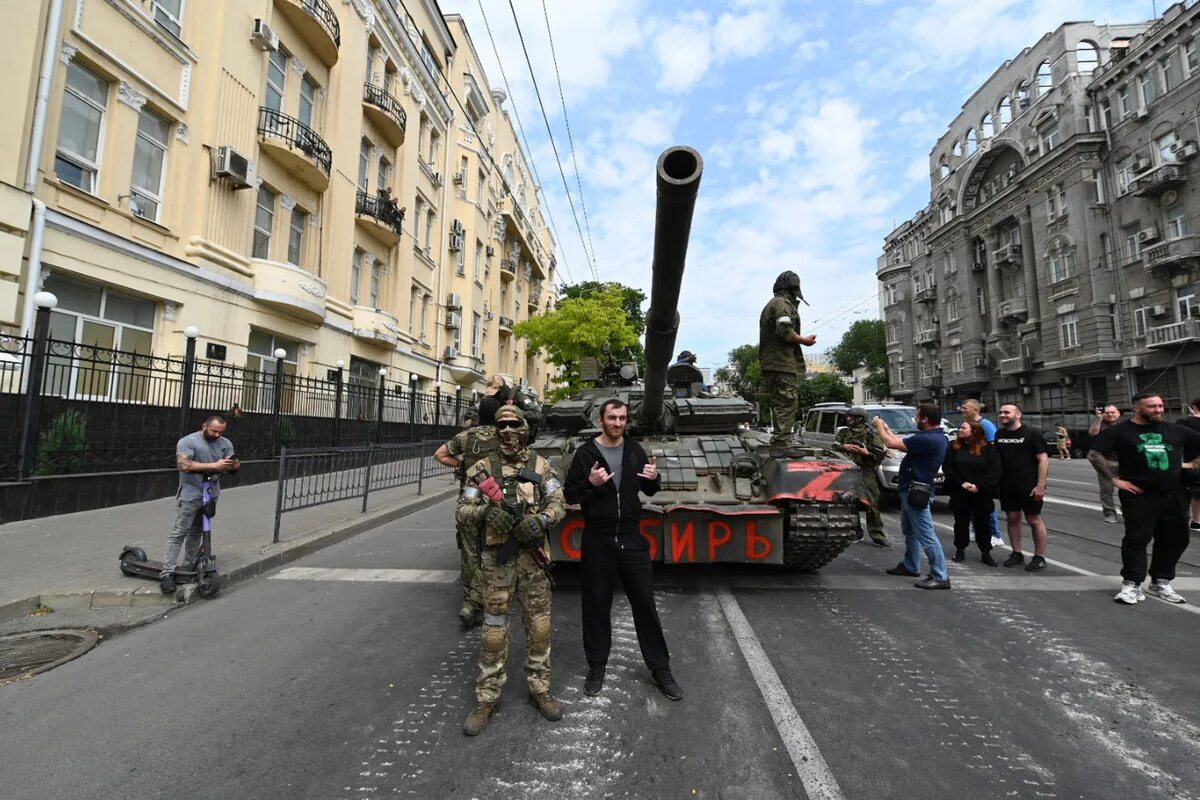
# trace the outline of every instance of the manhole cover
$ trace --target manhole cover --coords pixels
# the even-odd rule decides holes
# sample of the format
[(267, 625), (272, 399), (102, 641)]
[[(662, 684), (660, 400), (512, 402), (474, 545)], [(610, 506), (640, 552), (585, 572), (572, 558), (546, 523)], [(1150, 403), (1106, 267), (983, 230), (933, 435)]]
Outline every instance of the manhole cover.
[(80, 656), (96, 645), (99, 636), (93, 631), (83, 630), (52, 630), (12, 634), (0, 637), (0, 682), (36, 674), (51, 669)]

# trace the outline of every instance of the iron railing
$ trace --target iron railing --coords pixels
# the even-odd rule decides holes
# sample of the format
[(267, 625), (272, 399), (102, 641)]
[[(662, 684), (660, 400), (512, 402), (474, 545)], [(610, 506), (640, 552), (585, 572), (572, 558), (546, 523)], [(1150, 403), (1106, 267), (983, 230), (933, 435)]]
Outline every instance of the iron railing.
[(281, 140), (310, 158), (320, 167), (324, 174), (328, 177), (331, 171), (331, 150), (323, 138), (312, 129), (297, 119), (267, 106), (260, 106), (258, 133), (263, 137)]
[(381, 86), (365, 82), (363, 94), (364, 101), (381, 109), (395, 120), (403, 131), (406, 127), (406, 112), (399, 100)]
[(340, 49), (340, 23), (333, 9), (326, 0), (292, 0), (311, 16), (316, 19), (332, 38), (336, 46)]
[(384, 225), (390, 228), (398, 238), (402, 236), (402, 225), (405, 214), (404, 209), (398, 207), (390, 196), (386, 198), (378, 195), (371, 195), (359, 189), (356, 194), (356, 214), (367, 216), (377, 220)]

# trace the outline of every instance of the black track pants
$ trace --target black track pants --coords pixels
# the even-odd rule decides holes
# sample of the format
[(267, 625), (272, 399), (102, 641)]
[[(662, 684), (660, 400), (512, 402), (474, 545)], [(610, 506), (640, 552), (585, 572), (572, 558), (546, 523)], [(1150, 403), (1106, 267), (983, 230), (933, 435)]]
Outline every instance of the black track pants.
[(583, 639), (586, 658), (589, 665), (607, 664), (611, 643), (611, 608), (614, 588), (619, 578), (630, 604), (638, 640), (645, 664), (653, 671), (669, 668), (669, 654), (654, 599), (653, 572), (647, 541), (639, 535), (635, 537), (588, 534), (585, 530), (581, 547), (581, 565), (582, 577), (581, 596)]

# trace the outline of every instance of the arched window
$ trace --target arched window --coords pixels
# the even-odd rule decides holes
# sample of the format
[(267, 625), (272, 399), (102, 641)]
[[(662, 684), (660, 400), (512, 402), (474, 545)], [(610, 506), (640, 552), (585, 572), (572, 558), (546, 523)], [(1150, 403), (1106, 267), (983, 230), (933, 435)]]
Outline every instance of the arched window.
[(1018, 109), (1018, 113), (1027, 109), (1030, 103), (1030, 89), (1027, 81), (1021, 80), (1017, 87)]
[(1091, 76), (1099, 64), (1099, 54), (1098, 49), (1095, 44), (1089, 41), (1080, 41), (1076, 47), (1076, 68), (1080, 75), (1086, 77)]
[(977, 137), (974, 129), (970, 129), (967, 133), (965, 143), (966, 149), (966, 153), (968, 156), (974, 154), (977, 150)]
[(1039, 66), (1036, 74), (1038, 90), (1039, 95), (1043, 94), (1053, 87), (1051, 68), (1049, 61), (1043, 61)]
[(952, 154), (956, 157), (962, 157), (963, 153), (962, 148), (962, 141), (956, 141), (953, 147)]
[(942, 180), (950, 176), (950, 169), (944, 161), (940, 163), (938, 170), (939, 176)]
[(998, 119), (999, 129), (1006, 127), (1012, 120), (1012, 108), (1011, 99), (1006, 96), (1000, 102), (997, 115)]
[(981, 122), (980, 135), (981, 139), (990, 139), (995, 135), (995, 131), (992, 114), (989, 112), (984, 115)]

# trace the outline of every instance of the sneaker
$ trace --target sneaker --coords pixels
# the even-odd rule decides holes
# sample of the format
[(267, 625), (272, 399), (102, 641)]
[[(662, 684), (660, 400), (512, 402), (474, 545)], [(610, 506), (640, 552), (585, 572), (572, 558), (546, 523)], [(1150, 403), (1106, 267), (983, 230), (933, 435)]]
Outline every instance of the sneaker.
[(1169, 581), (1158, 580), (1156, 579), (1146, 588), (1145, 593), (1171, 603), (1180, 604), (1186, 604), (1186, 599), (1174, 590)]
[(998, 535), (993, 535), (991, 542), (992, 547), (1003, 547), (1004, 543), (1003, 539)]
[(653, 671), (651, 674), (651, 680), (667, 698), (676, 701), (683, 699), (683, 693), (681, 688), (676, 681), (669, 669)]
[(463, 730), (464, 734), (468, 736), (475, 736), (480, 734), (487, 725), (493, 713), (497, 703), (493, 702), (479, 702), (470, 713), (464, 723)]
[(160, 589), (165, 594), (175, 593), (177, 588), (174, 573), (166, 573), (161, 576), (160, 581)]
[(458, 612), (458, 616), (463, 627), (469, 629), (477, 627), (482, 623), (484, 614), (482, 609), (474, 607), (468, 604), (464, 604)]
[(936, 579), (931, 573), (918, 581), (913, 585), (917, 588), (931, 590), (948, 590), (952, 587), (949, 579), (942, 580)]
[(1123, 581), (1121, 588), (1113, 598), (1116, 602), (1130, 605), (1134, 605), (1144, 599), (1144, 595), (1136, 583), (1129, 581)]
[(981, 562), (986, 565), (991, 567), (995, 567), (998, 565), (994, 558), (991, 556), (990, 551), (981, 553)]
[[(1119, 521), (1117, 515), (1114, 513), (1106, 513), (1104, 516), (1104, 522), (1111, 524), (1117, 524)], [(1193, 523), (1194, 526), (1197, 523)]]
[(888, 549), (892, 548), (892, 545), (885, 535), (877, 537), (872, 537), (873, 544), (878, 547)]
[(913, 577), (918, 577), (920, 573), (908, 569), (902, 561), (894, 567), (886, 570), (886, 574)]
[(1014, 551), (1009, 556), (1003, 563), (1003, 566), (1009, 568), (1023, 564), (1025, 560), (1022, 553)]
[(541, 715), (549, 721), (557, 721), (562, 719), (563, 713), (560, 701), (555, 698), (548, 692), (538, 694), (530, 694), (530, 701), (538, 710)]
[(602, 689), (606, 671), (606, 665), (601, 665), (597, 666), (589, 666), (584, 686), (585, 692), (588, 696), (595, 696), (599, 694)]
[(961, 562), (965, 561), (965, 554), (966, 552), (964, 548), (957, 548), (952, 558), (952, 561), (957, 562)]
[(1190, 532), (1200, 532), (1200, 522), (1192, 521), (1189, 526)]
[(1039, 555), (1034, 555), (1030, 560), (1029, 564), (1025, 568), (1026, 571), (1034, 572), (1042, 570), (1046, 568), (1046, 561), (1044, 557)]

